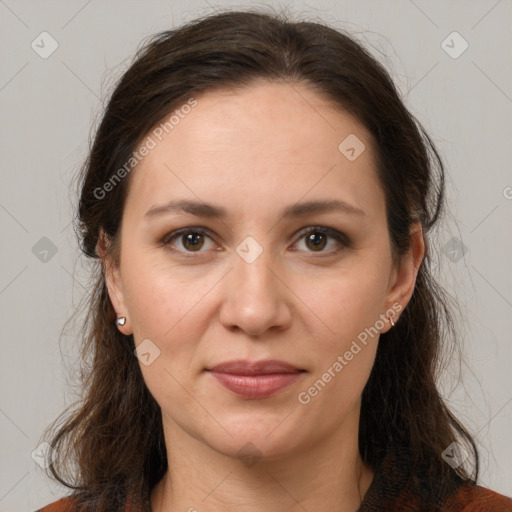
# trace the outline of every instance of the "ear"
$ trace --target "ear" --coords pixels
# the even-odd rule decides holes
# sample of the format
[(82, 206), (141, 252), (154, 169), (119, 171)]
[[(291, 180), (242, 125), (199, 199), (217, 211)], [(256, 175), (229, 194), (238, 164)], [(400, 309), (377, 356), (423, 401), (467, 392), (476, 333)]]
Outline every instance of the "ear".
[(108, 253), (108, 245), (110, 242), (105, 232), (101, 228), (96, 248), (97, 253), (101, 259), (105, 277), (105, 280), (111, 302), (116, 313), (117, 317), (125, 317), (126, 321), (123, 326), (119, 325), (117, 327), (123, 334), (128, 335), (132, 334), (133, 332), (125, 303), (125, 298), (123, 290), (120, 268), (116, 262), (112, 261), (112, 257)]
[[(399, 265), (392, 273), (390, 280), (390, 288), (387, 296), (386, 303), (387, 309), (396, 312), (392, 320), (396, 323), (400, 315), (410, 300), (413, 294), (416, 282), (418, 271), (425, 254), (425, 245), (421, 223), (417, 222), (411, 227), (411, 247), (408, 253), (402, 256)], [(380, 332), (386, 332), (391, 328), (391, 324), (387, 324), (387, 327)]]

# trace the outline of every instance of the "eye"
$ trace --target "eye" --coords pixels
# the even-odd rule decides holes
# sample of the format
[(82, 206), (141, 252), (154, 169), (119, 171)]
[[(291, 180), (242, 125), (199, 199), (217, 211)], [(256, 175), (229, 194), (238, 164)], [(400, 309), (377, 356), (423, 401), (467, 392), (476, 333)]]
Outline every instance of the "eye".
[[(300, 232), (298, 241), (295, 246), (303, 240), (306, 248), (306, 252), (332, 254), (336, 253), (345, 247), (349, 246), (348, 238), (342, 233), (332, 228), (320, 226), (314, 226)], [(203, 228), (189, 228), (191, 227), (175, 231), (167, 235), (162, 239), (161, 244), (170, 250), (176, 251), (188, 255), (192, 253), (201, 253), (203, 249), (207, 250), (215, 247), (215, 243), (207, 230)], [(327, 250), (323, 250), (329, 245), (329, 238), (335, 241), (335, 247)], [(295, 247), (294, 251), (299, 250)]]
[[(306, 248), (306, 252), (321, 253), (333, 254), (336, 253), (343, 248), (349, 245), (347, 237), (342, 233), (332, 228), (319, 226), (315, 226), (299, 233), (300, 238), (299, 241), (303, 241)], [(336, 243), (334, 249), (323, 250), (328, 244), (329, 238), (334, 239)]]
[[(171, 249), (186, 253), (200, 252), (203, 247), (209, 248), (205, 239), (210, 239), (210, 249), (213, 242), (212, 238), (207, 233), (207, 231), (201, 228), (184, 228), (184, 229), (176, 231), (168, 235), (161, 241), (164, 246), (170, 246)], [(175, 246), (173, 242), (176, 239), (178, 243), (178, 247)]]

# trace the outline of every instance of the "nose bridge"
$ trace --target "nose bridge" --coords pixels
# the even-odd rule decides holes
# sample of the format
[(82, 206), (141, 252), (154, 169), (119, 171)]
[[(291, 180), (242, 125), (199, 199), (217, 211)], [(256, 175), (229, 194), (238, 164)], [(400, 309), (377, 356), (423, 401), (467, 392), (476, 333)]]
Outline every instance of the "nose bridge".
[(272, 287), (275, 276), (269, 269), (275, 264), (272, 257), (272, 253), (270, 249), (263, 249), (261, 245), (256, 246), (257, 242), (245, 241), (240, 244), (237, 248), (237, 256), (234, 263), (234, 277), (237, 278), (239, 286), (244, 286), (255, 292), (267, 293), (269, 287)]
[(284, 296), (283, 287), (275, 273), (276, 264), (271, 249), (267, 250), (252, 237), (248, 237), (239, 244), (234, 255), (233, 268), (227, 277), (228, 283), (223, 300), (221, 319), (224, 324), (231, 327), (236, 326), (252, 334), (260, 334), (272, 326), (282, 325), (288, 321), (290, 317)]

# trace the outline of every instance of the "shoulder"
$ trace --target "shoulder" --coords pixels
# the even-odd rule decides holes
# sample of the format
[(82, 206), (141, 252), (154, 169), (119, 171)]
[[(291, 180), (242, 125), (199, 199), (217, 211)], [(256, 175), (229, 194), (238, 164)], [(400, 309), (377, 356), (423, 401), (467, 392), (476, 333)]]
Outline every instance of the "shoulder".
[[(80, 512), (83, 508), (83, 506), (77, 507), (77, 503), (76, 499), (72, 496), (68, 496), (62, 498), (43, 507), (37, 510), (36, 512)], [(127, 512), (138, 512), (142, 510), (141, 506), (134, 503), (132, 499), (128, 499), (126, 503), (121, 507)]]
[(75, 510), (73, 497), (64, 497), (37, 510), (36, 512), (71, 512)]
[(512, 512), (512, 498), (508, 497), (486, 488), (477, 485), (467, 484), (463, 484), (446, 502), (442, 510), (456, 510), (462, 512)]

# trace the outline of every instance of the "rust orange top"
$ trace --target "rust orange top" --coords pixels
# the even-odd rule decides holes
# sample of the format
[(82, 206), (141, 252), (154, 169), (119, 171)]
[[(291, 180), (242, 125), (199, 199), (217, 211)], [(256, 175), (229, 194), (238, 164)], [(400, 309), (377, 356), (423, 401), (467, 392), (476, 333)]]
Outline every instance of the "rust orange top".
[[(483, 487), (468, 484), (464, 484), (441, 505), (438, 512), (512, 512), (512, 499)], [(388, 495), (376, 500), (371, 485), (358, 512), (422, 512), (422, 503), (405, 493), (390, 500)], [(66, 497), (48, 505), (36, 512), (79, 512), (75, 510), (72, 497)], [(142, 512), (142, 509), (132, 507), (128, 502), (124, 512)]]

